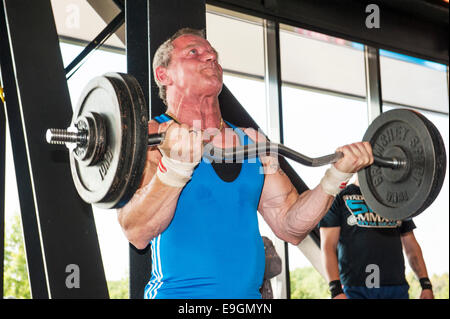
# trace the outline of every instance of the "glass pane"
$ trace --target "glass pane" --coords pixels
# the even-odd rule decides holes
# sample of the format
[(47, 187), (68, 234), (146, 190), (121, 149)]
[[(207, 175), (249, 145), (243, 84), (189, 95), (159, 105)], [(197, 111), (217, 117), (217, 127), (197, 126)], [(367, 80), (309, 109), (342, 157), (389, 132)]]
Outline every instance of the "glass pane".
[[(100, 76), (108, 72), (126, 72), (127, 68), (126, 63), (126, 55), (101, 50), (96, 50), (87, 58), (85, 62), (72, 77), (68, 81), (69, 90), (71, 98), (72, 106), (75, 109), (77, 105), (80, 94), (87, 83), (93, 78), (97, 76)], [(81, 46), (60, 42), (60, 46), (64, 64), (66, 67), (72, 60), (82, 50)]]
[(208, 40), (211, 44), (219, 53), (219, 61), (225, 71), (232, 71), (243, 74), (256, 76), (260, 77), (264, 76), (264, 56), (263, 31), (261, 22), (258, 23), (241, 20), (227, 16), (212, 13), (208, 12), (206, 15), (207, 35)]
[(265, 86), (263, 81), (230, 74), (224, 74), (224, 83), (254, 120), (263, 131), (267, 132), (267, 119), (265, 99)]
[(380, 51), (380, 65), (382, 89), (382, 97), (384, 101), (389, 102), (413, 106), (418, 108), (432, 110), (447, 113), (449, 112), (448, 85), (446, 67), (443, 65), (402, 55), (387, 51)]
[(282, 82), (319, 88), (361, 96), (365, 96), (364, 55), (360, 45), (356, 45), (355, 43), (318, 33), (285, 25), (281, 25), (280, 35)]
[[(57, 30), (59, 36), (67, 41), (73, 41), (77, 43), (82, 42), (90, 42), (106, 27), (107, 23), (99, 15), (88, 1), (82, 0), (52, 0), (51, 2)], [(112, 3), (101, 1), (90, 1), (95, 7), (102, 7), (104, 14), (108, 14), (108, 24), (121, 10)], [(105, 45), (123, 49), (125, 47), (123, 43), (115, 33), (105, 43)], [(124, 38), (125, 25), (122, 25), (117, 32)]]
[[(367, 110), (365, 101), (353, 99), (295, 88), (283, 86), (282, 92), (283, 96), (283, 110), (284, 144), (289, 147), (305, 155), (312, 157), (317, 157), (333, 153), (337, 147), (354, 142), (361, 141), (368, 124)], [(314, 188), (323, 176), (327, 166), (311, 168), (289, 160), (300, 176), (310, 188)]]

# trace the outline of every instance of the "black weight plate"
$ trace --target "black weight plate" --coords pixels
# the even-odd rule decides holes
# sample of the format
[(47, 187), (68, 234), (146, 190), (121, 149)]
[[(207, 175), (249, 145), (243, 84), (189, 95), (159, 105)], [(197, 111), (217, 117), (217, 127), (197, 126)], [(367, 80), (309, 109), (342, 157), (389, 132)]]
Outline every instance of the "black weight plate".
[(428, 127), (431, 133), (433, 140), (433, 144), (436, 148), (436, 173), (433, 186), (430, 195), (425, 202), (422, 208), (411, 217), (414, 217), (420, 214), (432, 204), (440, 192), (445, 178), (446, 170), (446, 163), (447, 159), (446, 156), (446, 152), (444, 142), (441, 135), (435, 125), (422, 114), (418, 113), (418, 115), (422, 117), (422, 119)]
[(361, 190), (369, 207), (379, 215), (392, 220), (404, 220), (416, 215), (423, 210), (433, 193), (440, 171), (437, 159), (440, 147), (435, 142), (434, 136), (436, 132), (426, 123), (421, 115), (414, 111), (405, 109), (395, 109), (382, 114), (373, 121), (362, 139), (371, 143), (374, 155), (382, 157), (388, 157), (392, 154), (404, 154), (408, 163), (407, 168), (396, 170), (380, 167), (374, 164), (358, 173)]
[[(137, 97), (132, 95), (123, 75), (117, 74), (108, 74), (93, 79), (88, 83), (81, 94), (77, 108), (74, 113), (72, 122), (75, 123), (78, 117), (93, 112), (101, 114), (106, 126), (106, 148), (105, 153), (98, 163), (92, 166), (87, 166), (77, 161), (71, 151), (70, 160), (73, 180), (80, 196), (87, 202), (103, 208), (115, 208), (120, 202), (123, 206), (124, 195), (130, 185), (130, 176), (135, 175), (134, 169), (141, 166), (136, 164), (136, 158), (130, 155), (136, 153), (137, 136), (142, 136), (142, 129), (147, 134), (147, 124), (144, 129), (140, 121), (138, 126), (134, 119), (135, 112), (140, 113), (140, 109), (134, 110)], [(145, 157), (145, 150), (140, 157)], [(145, 102), (141, 107), (145, 107)]]

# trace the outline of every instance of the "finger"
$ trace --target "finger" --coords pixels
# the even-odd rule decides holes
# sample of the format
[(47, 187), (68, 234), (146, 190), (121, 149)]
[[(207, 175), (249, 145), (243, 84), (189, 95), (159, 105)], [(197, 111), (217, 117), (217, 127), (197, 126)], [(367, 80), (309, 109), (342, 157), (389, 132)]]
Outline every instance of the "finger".
[(369, 160), (369, 157), (364, 146), (363, 147), (362, 143), (352, 143), (351, 146), (351, 148), (354, 154), (358, 159), (357, 162), (359, 167), (367, 164)]
[(359, 158), (356, 154), (355, 156), (355, 151), (354, 146), (350, 145), (345, 145), (339, 148), (340, 150), (344, 155), (336, 164), (343, 164), (346, 168), (347, 169), (351, 168), (351, 171), (354, 171), (354, 168), (358, 166), (358, 162)]
[(195, 131), (193, 130), (190, 132), (192, 144), (192, 161), (197, 161), (201, 158), (203, 151), (203, 140), (204, 136), (202, 131)]
[(370, 159), (369, 165), (372, 165), (374, 161), (373, 154), (373, 149), (370, 143), (371, 142), (364, 141), (366, 142), (362, 142), (366, 150), (369, 155)]
[(168, 120), (170, 121), (164, 122), (159, 124), (158, 131), (158, 133), (162, 133), (167, 131), (170, 126), (175, 123), (176, 124), (173, 120)]
[(368, 143), (358, 142), (360, 143), (355, 143), (355, 146), (358, 147), (360, 154), (360, 162), (361, 168), (365, 167), (371, 164), (373, 160), (373, 158), (371, 154), (371, 148), (370, 143), (369, 146), (365, 145), (368, 144)]
[(341, 152), (344, 154), (344, 158), (351, 159), (354, 161), (357, 160), (357, 154), (355, 154), (355, 151), (353, 146), (351, 145), (345, 145), (341, 147), (340, 148)]

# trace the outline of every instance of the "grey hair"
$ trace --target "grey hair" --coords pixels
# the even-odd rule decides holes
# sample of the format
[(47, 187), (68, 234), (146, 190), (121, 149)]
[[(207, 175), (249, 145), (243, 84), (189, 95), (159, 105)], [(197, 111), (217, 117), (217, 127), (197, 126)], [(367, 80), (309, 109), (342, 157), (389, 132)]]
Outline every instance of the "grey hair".
[(167, 67), (171, 60), (171, 54), (174, 47), (172, 42), (179, 37), (183, 35), (193, 35), (201, 37), (206, 38), (204, 30), (194, 29), (185, 27), (179, 30), (163, 43), (159, 47), (156, 51), (153, 58), (153, 66), (152, 64), (154, 79), (156, 83), (159, 88), (159, 96), (167, 106), (166, 93), (166, 87), (159, 82), (156, 75), (156, 69), (161, 66), (163, 67)]

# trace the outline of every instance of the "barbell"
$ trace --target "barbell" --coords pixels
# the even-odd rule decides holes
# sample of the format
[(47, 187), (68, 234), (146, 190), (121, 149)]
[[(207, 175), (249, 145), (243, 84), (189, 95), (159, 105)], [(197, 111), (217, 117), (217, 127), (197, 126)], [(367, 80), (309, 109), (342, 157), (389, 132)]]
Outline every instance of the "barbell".
[[(49, 144), (65, 144), (69, 150), (71, 172), (76, 189), (83, 200), (104, 209), (119, 208), (126, 204), (138, 188), (142, 177), (146, 159), (146, 151), (148, 146), (160, 144), (164, 139), (164, 133), (148, 135), (148, 117), (144, 95), (136, 79), (130, 75), (119, 73), (109, 73), (93, 79), (85, 86), (73, 115), (71, 125), (66, 129), (47, 129), (46, 139)], [(446, 168), (446, 156), (443, 140), (436, 127), (420, 113), (405, 109), (396, 109), (381, 114), (370, 125), (362, 139), (372, 145), (374, 157), (374, 164), (358, 172), (361, 191), (369, 207), (381, 216), (393, 220), (403, 220), (416, 216), (425, 210), (434, 200), (442, 187)], [(312, 159), (281, 144), (266, 142), (237, 147), (229, 149), (208, 148), (203, 155), (213, 161), (237, 161), (263, 154), (281, 155), (307, 166), (315, 167), (333, 163), (343, 157), (340, 152)]]

